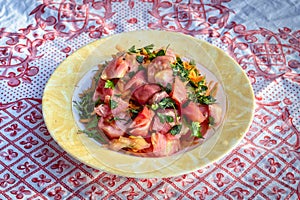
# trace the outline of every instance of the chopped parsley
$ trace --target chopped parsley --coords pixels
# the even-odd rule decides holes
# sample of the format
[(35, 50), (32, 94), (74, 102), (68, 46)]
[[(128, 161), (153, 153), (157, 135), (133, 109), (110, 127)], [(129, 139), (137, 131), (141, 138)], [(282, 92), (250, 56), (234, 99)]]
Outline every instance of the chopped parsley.
[(216, 101), (216, 99), (209, 95), (210, 96), (199, 96), (197, 100), (198, 103), (203, 104), (209, 105), (215, 103)]
[(132, 46), (132, 47), (128, 49), (128, 52), (131, 53), (137, 53), (139, 52), (135, 49), (135, 45)]
[(134, 44), (131, 48), (129, 48), (127, 52), (133, 54), (139, 54), (136, 57), (137, 62), (141, 64), (144, 61), (145, 57), (151, 61), (155, 58), (159, 56), (163, 56), (166, 55), (166, 51), (169, 46), (169, 44), (166, 49), (161, 49), (157, 52), (153, 51), (154, 45), (155, 44), (151, 44), (144, 47), (137, 49), (136, 48)]
[(175, 101), (171, 98), (167, 98), (169, 97), (163, 99), (158, 103), (152, 104), (151, 107), (152, 110), (156, 110), (160, 108), (162, 109), (169, 108), (174, 108), (175, 110), (175, 105), (176, 105)]
[(142, 48), (138, 49), (140, 52), (144, 50), (143, 49), (148, 53), (146, 54), (151, 54), (153, 50), (154, 46), (154, 44), (149, 44), (151, 45), (148, 45)]
[(109, 121), (109, 122), (116, 121), (123, 121), (121, 120), (126, 121), (126, 119), (124, 118), (116, 117), (112, 117)]
[[(206, 84), (205, 77), (202, 77), (199, 73), (195, 66), (196, 66), (195, 61), (191, 60), (188, 64), (187, 63), (182, 61), (181, 58), (177, 57), (176, 62), (171, 64), (172, 69), (174, 75), (179, 77), (183, 82), (188, 82), (187, 86), (188, 88), (188, 96), (189, 100), (191, 100), (197, 103), (209, 105), (214, 103), (217, 101), (210, 95), (206, 95), (206, 90), (207, 92), (208, 88)], [(197, 82), (194, 82), (196, 78)], [(189, 67), (185, 67), (186, 65)]]
[[(175, 101), (171, 98), (168, 97), (163, 99), (158, 103), (156, 103), (151, 105), (151, 109), (155, 111), (156, 110), (160, 108), (163, 109), (169, 108), (173, 108), (174, 110), (176, 122), (177, 121), (179, 120), (177, 114), (176, 105)], [(174, 122), (174, 118), (172, 117), (172, 121), (171, 120), (171, 119), (166, 119), (170, 121), (167, 122)], [(163, 123), (164, 119), (159, 120)]]
[(177, 76), (183, 81), (188, 81), (189, 70), (188, 70), (184, 68), (182, 60), (178, 57), (177, 56), (175, 64), (171, 64), (171, 66), (173, 70), (173, 74)]
[(114, 83), (110, 80), (106, 80), (104, 88), (109, 88), (114, 89), (115, 87)]
[(143, 63), (144, 57), (144, 56), (137, 55), (136, 57), (136, 61), (141, 64)]
[(158, 103), (159, 107), (164, 109), (165, 108), (174, 108), (175, 106), (175, 101), (171, 98), (165, 98), (163, 99)]
[(175, 135), (180, 133), (182, 126), (183, 125), (175, 125), (175, 127), (174, 125), (170, 131), (169, 131), (171, 135)]
[(162, 56), (166, 55), (166, 50), (162, 49), (160, 50), (155, 54), (157, 58), (157, 56)]
[(199, 138), (203, 138), (202, 135), (201, 130), (201, 126), (199, 122), (192, 122), (191, 128), (192, 134), (191, 132), (192, 136), (194, 136)]
[(211, 126), (215, 125), (215, 119), (211, 116), (209, 116), (209, 125), (213, 125)]
[(171, 93), (172, 89), (172, 85), (169, 83), (168, 82), (166, 88), (164, 88), (165, 90), (168, 94)]
[(172, 116), (166, 115), (159, 113), (157, 113), (158, 116), (161, 123), (169, 122), (168, 123), (174, 122), (174, 118)]
[(129, 78), (132, 78), (136, 73), (133, 71), (132, 71), (128, 73)]
[(151, 109), (155, 111), (156, 110), (159, 108), (159, 104), (152, 104), (151, 107)]
[(110, 99), (109, 103), (110, 109), (115, 109), (118, 105), (118, 103), (112, 99)]

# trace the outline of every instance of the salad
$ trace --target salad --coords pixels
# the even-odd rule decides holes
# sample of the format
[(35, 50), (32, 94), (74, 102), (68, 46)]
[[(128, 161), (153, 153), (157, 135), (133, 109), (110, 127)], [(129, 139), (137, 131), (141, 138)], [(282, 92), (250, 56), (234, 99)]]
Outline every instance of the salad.
[(213, 129), (220, 124), (222, 111), (215, 98), (218, 88), (218, 82), (207, 82), (205, 75), (199, 71), (194, 61), (183, 58), (176, 54), (169, 46), (155, 49), (153, 44), (140, 48), (132, 47), (126, 51), (121, 50), (109, 61), (99, 67), (99, 73), (96, 77), (91, 88), (80, 95), (80, 101), (74, 103), (79, 112), (80, 121), (85, 124), (85, 129), (78, 131), (105, 143), (109, 149), (120, 151), (130, 154), (140, 156), (159, 157), (172, 155), (188, 147), (194, 146), (204, 140), (209, 129)]

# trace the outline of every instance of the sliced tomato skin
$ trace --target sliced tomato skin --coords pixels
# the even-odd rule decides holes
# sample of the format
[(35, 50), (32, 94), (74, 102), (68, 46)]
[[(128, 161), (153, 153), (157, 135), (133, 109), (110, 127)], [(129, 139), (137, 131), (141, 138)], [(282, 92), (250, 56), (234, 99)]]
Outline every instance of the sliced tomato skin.
[[(190, 121), (202, 123), (208, 116), (207, 117), (206, 111), (207, 113), (205, 106), (200, 105), (195, 103), (195, 102), (190, 101), (188, 102), (184, 102), (181, 107), (181, 114), (188, 118)], [(206, 114), (206, 117), (205, 115)]]
[(213, 105), (209, 105), (209, 114), (214, 120), (214, 121), (215, 124), (213, 125), (217, 126), (221, 123), (222, 113), (222, 109), (219, 105), (215, 104), (211, 104)]
[[(164, 134), (168, 133), (172, 127), (176, 124), (176, 114), (174, 110), (175, 109), (171, 109), (167, 108), (168, 109), (160, 109), (156, 111), (156, 114), (153, 119), (152, 124), (150, 128), (150, 130), (154, 132), (158, 132)], [(168, 122), (165, 118), (162, 122), (158, 115), (163, 116), (168, 116), (173, 121)]]
[(141, 70), (137, 72), (126, 84), (124, 89), (126, 90), (130, 89), (134, 89), (139, 87), (147, 83), (146, 78), (145, 71), (143, 70)]
[(161, 89), (159, 85), (155, 84), (146, 84), (142, 86), (135, 90), (133, 94), (132, 93), (132, 98), (137, 101), (140, 105), (145, 105), (151, 97), (153, 97), (154, 94), (161, 91)]
[(155, 83), (155, 77), (156, 73), (157, 73), (163, 70), (167, 69), (171, 69), (171, 68), (170, 64), (176, 60), (176, 56), (172, 53), (167, 51), (167, 55), (163, 56), (159, 56), (152, 60), (152, 61), (147, 68), (148, 80), (148, 82), (153, 83)]
[(149, 99), (148, 103), (150, 104), (148, 105), (156, 104), (158, 103), (165, 98), (169, 97), (170, 96), (166, 93), (168, 92), (162, 91), (161, 92), (155, 93), (151, 99)]
[(102, 79), (101, 78), (98, 82), (98, 84), (95, 90), (93, 97), (93, 101), (98, 101), (100, 99), (102, 102), (105, 98), (105, 96), (112, 96), (113, 94), (113, 89), (109, 88), (105, 88), (105, 83), (106, 81)]
[(166, 69), (162, 70), (156, 73), (154, 79), (155, 77), (155, 83), (162, 85), (163, 87), (167, 87), (168, 84), (172, 84), (174, 80), (173, 71), (172, 69)]
[(124, 131), (119, 128), (118, 127), (115, 123), (107, 122), (107, 120), (102, 117), (101, 117), (99, 121), (98, 122), (98, 128), (104, 132), (109, 139), (114, 139), (119, 138), (119, 137), (124, 135), (125, 133)]
[(149, 130), (151, 123), (153, 117), (155, 113), (150, 109), (145, 106), (143, 109), (137, 116), (130, 125), (129, 128), (130, 129), (129, 131), (130, 135), (146, 137), (148, 136)]
[(176, 76), (174, 80), (174, 82), (172, 88), (171, 94), (170, 94), (173, 99), (176, 100), (177, 103), (181, 104), (185, 101), (187, 100), (187, 95), (186, 84), (181, 81), (179, 77)]
[(156, 156), (168, 156), (173, 154), (179, 151), (180, 149), (180, 142), (179, 137), (175, 136), (172, 135), (168, 133), (166, 134), (157, 133), (153, 133), (151, 136), (151, 141), (153, 148), (153, 155)]
[(122, 78), (127, 73), (130, 68), (130, 65), (127, 60), (126, 62), (125, 55), (120, 55), (122, 56), (117, 57), (110, 62), (103, 71), (101, 75), (101, 79), (108, 80), (118, 78)]

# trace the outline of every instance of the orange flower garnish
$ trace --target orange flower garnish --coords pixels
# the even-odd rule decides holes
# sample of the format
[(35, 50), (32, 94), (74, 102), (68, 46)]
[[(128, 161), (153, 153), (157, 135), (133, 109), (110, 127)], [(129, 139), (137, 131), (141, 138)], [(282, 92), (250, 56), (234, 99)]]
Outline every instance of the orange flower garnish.
[(187, 62), (183, 62), (183, 65), (185, 69), (190, 70), (195, 67), (191, 65)]
[(189, 72), (189, 76), (188, 77), (192, 82), (196, 84), (204, 79), (204, 77), (199, 75), (200, 74), (196, 73), (196, 70), (192, 70)]

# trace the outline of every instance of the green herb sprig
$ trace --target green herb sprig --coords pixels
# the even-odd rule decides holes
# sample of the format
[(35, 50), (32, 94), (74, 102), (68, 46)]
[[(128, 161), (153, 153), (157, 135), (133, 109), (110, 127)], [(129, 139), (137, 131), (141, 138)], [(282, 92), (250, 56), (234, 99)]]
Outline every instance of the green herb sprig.
[(158, 116), (161, 123), (166, 123), (166, 122), (170, 123), (174, 122), (174, 118), (173, 117), (169, 115), (165, 115), (160, 113), (157, 113), (157, 117)]
[(192, 131), (191, 135), (199, 138), (203, 138), (201, 131), (201, 126), (199, 122), (192, 122), (191, 127), (191, 131)]
[(115, 87), (114, 83), (110, 80), (106, 80), (104, 88), (109, 88), (114, 89)]
[(171, 135), (175, 135), (179, 134), (182, 128), (182, 125), (176, 125), (172, 127), (170, 131), (169, 131)]

